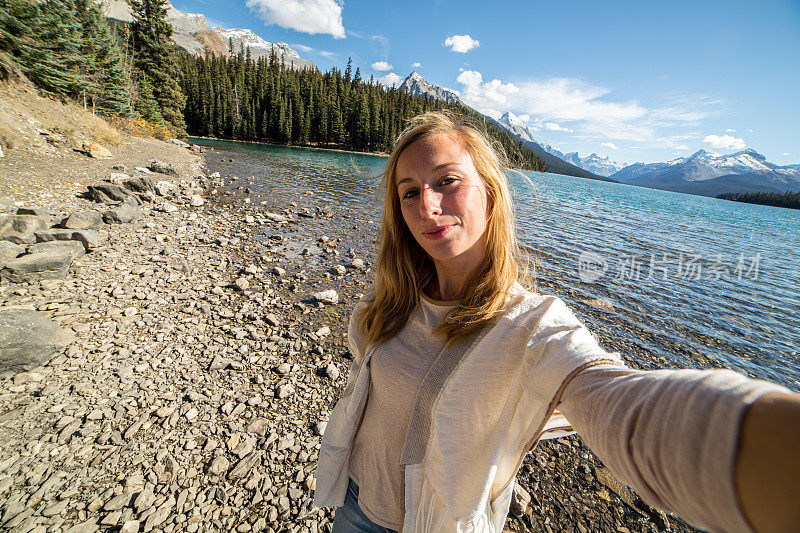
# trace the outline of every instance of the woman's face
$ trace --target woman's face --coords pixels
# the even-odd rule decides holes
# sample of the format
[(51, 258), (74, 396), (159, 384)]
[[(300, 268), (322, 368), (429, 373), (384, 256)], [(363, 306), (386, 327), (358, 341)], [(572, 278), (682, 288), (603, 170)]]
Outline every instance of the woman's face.
[(397, 160), (396, 175), (395, 179), (403, 217), (413, 236), (423, 249), (439, 264), (451, 264), (472, 271), (484, 257), (488, 207), (488, 196), (483, 180), (478, 173), (470, 156), (453, 136), (445, 134), (436, 134), (416, 141), (406, 147)]

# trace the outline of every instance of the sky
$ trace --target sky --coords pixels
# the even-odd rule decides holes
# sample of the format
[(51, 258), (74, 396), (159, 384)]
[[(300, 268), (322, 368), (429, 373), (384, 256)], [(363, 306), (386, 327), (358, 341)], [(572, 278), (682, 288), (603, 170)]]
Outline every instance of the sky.
[(349, 57), (367, 80), (371, 75), (385, 84), (400, 83), (414, 69), (430, 82), (457, 92), (467, 105), (496, 118), (508, 110), (523, 119), (536, 139), (565, 152), (578, 151), (581, 157), (593, 152), (617, 161), (646, 163), (688, 156), (701, 148), (726, 154), (750, 147), (777, 164), (800, 164), (800, 0), (716, 0), (654, 2), (538, 1), (493, 2), (466, 0), (345, 0), (173, 0), (173, 5), (182, 12), (203, 13), (212, 26), (250, 29), (269, 42), (287, 42), (304, 58), (314, 61), (320, 69), (344, 68)]

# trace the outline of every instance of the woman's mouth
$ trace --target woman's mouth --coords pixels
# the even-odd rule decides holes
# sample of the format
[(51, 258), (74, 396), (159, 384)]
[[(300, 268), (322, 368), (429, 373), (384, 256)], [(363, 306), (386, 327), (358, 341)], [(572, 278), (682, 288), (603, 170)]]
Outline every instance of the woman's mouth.
[(445, 226), (437, 227), (423, 232), (423, 235), (428, 238), (434, 240), (442, 238), (448, 234), (453, 227), (453, 225), (447, 225)]

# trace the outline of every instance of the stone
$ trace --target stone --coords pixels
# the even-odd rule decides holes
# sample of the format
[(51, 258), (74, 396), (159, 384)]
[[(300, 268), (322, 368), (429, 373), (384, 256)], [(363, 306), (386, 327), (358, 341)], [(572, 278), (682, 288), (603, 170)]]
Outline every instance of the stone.
[(265, 321), (270, 325), (276, 327), (280, 325), (280, 320), (275, 314), (271, 313), (268, 313), (264, 318)]
[(265, 435), (269, 426), (268, 420), (264, 418), (255, 418), (247, 427), (247, 432), (250, 433), (256, 434), (262, 437)]
[(323, 436), (327, 426), (327, 422), (325, 421), (321, 421), (316, 424), (315, 423), (314, 430), (315, 434), (321, 437)]
[(156, 206), (156, 210), (159, 211), (167, 213), (173, 213), (178, 211), (178, 207), (173, 204), (170, 203), (166, 201)]
[(321, 338), (326, 336), (330, 334), (331, 332), (330, 328), (327, 326), (323, 326), (313, 333), (317, 336)]
[(87, 252), (95, 249), (99, 247), (103, 240), (103, 237), (98, 231), (86, 229), (87, 230), (80, 230), (72, 232), (71, 238), (81, 243)]
[(42, 228), (41, 220), (36, 215), (14, 214), (0, 214), (0, 240), (5, 240), (17, 244), (27, 244), (35, 242), (35, 232)]
[(228, 474), (228, 479), (232, 480), (248, 476), (255, 463), (259, 461), (261, 452), (258, 450), (254, 450), (240, 460)]
[(196, 194), (191, 196), (190, 201), (190, 205), (194, 207), (199, 207), (203, 205), (204, 205), (204, 201), (202, 197)]
[(49, 251), (65, 251), (70, 253), (73, 260), (83, 255), (86, 251), (82, 243), (74, 240), (69, 240), (67, 241), (57, 241), (43, 242), (30, 245), (27, 250), (29, 254), (34, 254)]
[(40, 227), (45, 228), (49, 227), (51, 222), (51, 216), (49, 210), (44, 208), (36, 207), (19, 207), (16, 211), (16, 215), (33, 215), (37, 217), (40, 221)]
[(140, 529), (140, 522), (136, 520), (130, 520), (125, 522), (119, 531), (119, 533), (138, 533)]
[(168, 181), (162, 181), (158, 181), (155, 185), (155, 191), (158, 195), (163, 196), (169, 196), (176, 188), (174, 184)]
[(265, 212), (264, 215), (270, 220), (274, 222), (283, 223), (284, 223), (288, 222), (288, 218), (282, 215), (275, 213), (269, 212)]
[(272, 272), (276, 275), (282, 277), (286, 275), (286, 270), (280, 267), (275, 266), (274, 268), (273, 266)]
[(249, 288), (250, 284), (248, 280), (243, 277), (242, 277), (235, 279), (234, 284), (240, 291), (244, 291)]
[(24, 255), (7, 263), (0, 273), (0, 277), (16, 283), (34, 280), (64, 279), (73, 260), (73, 252), (69, 250), (50, 250)]
[(519, 483), (515, 483), (510, 507), (510, 511), (517, 517), (522, 517), (525, 513), (531, 500), (531, 496)]
[(103, 212), (102, 216), (104, 221), (108, 224), (120, 224), (132, 222), (141, 218), (141, 211), (139, 208), (128, 203), (122, 203), (120, 206)]
[(90, 519), (74, 525), (68, 529), (64, 530), (63, 529), (64, 533), (94, 533), (98, 531), (99, 527), (95, 519)]
[(315, 293), (313, 296), (318, 302), (329, 304), (334, 304), (338, 303), (339, 298), (337, 292), (332, 289), (327, 290)]
[(340, 375), (340, 373), (337, 367), (332, 363), (329, 363), (325, 368), (325, 374), (332, 380), (337, 380)]
[(91, 210), (84, 210), (75, 212), (69, 215), (61, 224), (62, 228), (69, 229), (79, 230), (88, 229), (95, 229), (103, 225), (103, 215), (97, 211)]
[(211, 462), (208, 467), (207, 472), (210, 475), (218, 476), (226, 473), (230, 467), (230, 463), (228, 459), (224, 456), (220, 455), (215, 457)]
[(350, 263), (351, 268), (360, 270), (364, 270), (366, 267), (365, 263), (362, 259), (358, 258), (356, 258)]
[(346, 268), (342, 265), (335, 265), (332, 269), (335, 274), (342, 275), (346, 273)]
[(166, 142), (185, 148), (189, 148), (190, 146), (189, 144), (179, 139), (168, 139)]
[(156, 182), (151, 176), (146, 175), (129, 176), (125, 175), (120, 184), (123, 188), (133, 192), (140, 193), (156, 192)]
[(278, 386), (276, 390), (276, 395), (279, 399), (283, 399), (288, 397), (294, 394), (294, 389), (291, 384), (286, 383)]
[(83, 143), (83, 150), (89, 154), (92, 158), (99, 159), (108, 159), (112, 158), (112, 154), (108, 149), (101, 145), (97, 143)]
[(0, 239), (0, 269), (2, 269), (6, 262), (15, 259), (25, 252), (25, 246)]
[(178, 172), (170, 164), (157, 160), (152, 160), (148, 166), (147, 169), (153, 172), (162, 174), (178, 176)]
[(98, 203), (112, 203), (121, 202), (131, 195), (132, 193), (114, 184), (106, 182), (102, 182), (95, 185), (91, 185), (87, 187), (89, 198)]

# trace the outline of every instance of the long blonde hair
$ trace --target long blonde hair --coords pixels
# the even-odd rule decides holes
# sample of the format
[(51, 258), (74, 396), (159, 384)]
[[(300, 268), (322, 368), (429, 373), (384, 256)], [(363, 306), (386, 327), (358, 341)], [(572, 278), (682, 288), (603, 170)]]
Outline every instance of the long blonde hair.
[(477, 171), (483, 180), (489, 201), (489, 209), (486, 233), (486, 252), (483, 259), (467, 280), (463, 298), (435, 331), (445, 335), (449, 343), (465, 338), (493, 320), (503, 309), (512, 286), (519, 277), (518, 249), (511, 196), (503, 167), (505, 157), (501, 146), (495, 149), (484, 134), (461, 117), (445, 112), (428, 112), (411, 119), (409, 126), (398, 137), (382, 178), (384, 203), (374, 287), (365, 307), (358, 318), (360, 331), (365, 335), (368, 345), (379, 345), (400, 332), (418, 303), (420, 291), (436, 277), (434, 262), (415, 240), (403, 218), (395, 180), (398, 159), (405, 149), (414, 142), (433, 135), (444, 134), (453, 136), (471, 157)]

